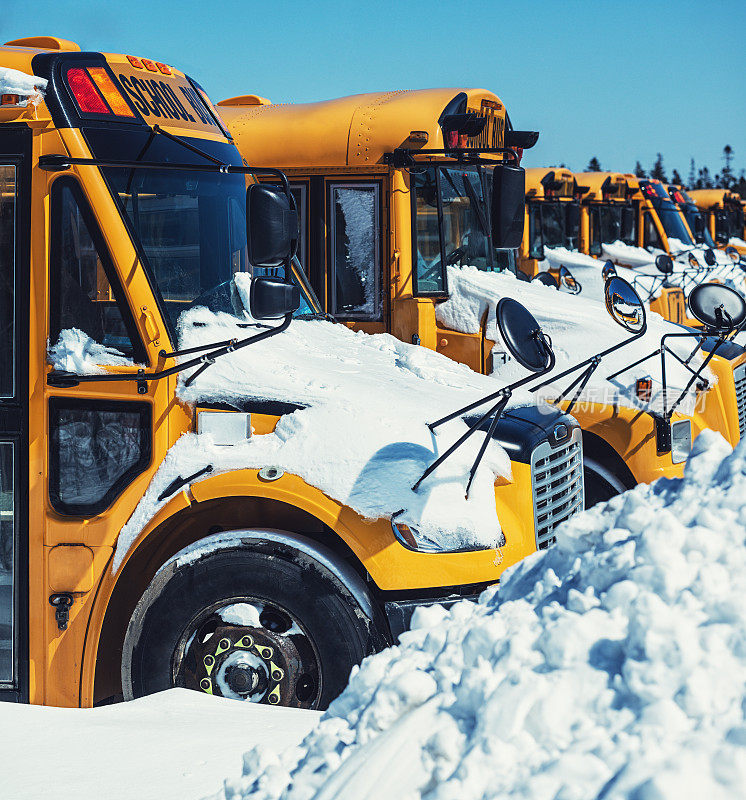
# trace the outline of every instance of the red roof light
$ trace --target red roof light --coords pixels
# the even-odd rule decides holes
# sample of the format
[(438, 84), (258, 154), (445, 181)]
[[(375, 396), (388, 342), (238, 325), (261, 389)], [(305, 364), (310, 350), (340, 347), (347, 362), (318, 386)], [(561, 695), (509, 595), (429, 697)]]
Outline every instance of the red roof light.
[(75, 67), (68, 70), (66, 76), (68, 85), (79, 107), (81, 112), (110, 115), (112, 113), (88, 73), (84, 68)]

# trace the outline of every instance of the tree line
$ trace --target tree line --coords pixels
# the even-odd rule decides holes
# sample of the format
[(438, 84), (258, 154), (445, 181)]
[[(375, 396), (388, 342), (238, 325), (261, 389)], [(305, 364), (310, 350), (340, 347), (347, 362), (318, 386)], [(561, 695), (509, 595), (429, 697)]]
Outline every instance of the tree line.
[[(722, 159), (724, 164), (721, 170), (713, 175), (707, 166), (697, 168), (694, 157), (690, 161), (689, 174), (685, 180), (677, 169), (673, 169), (669, 178), (664, 164), (663, 155), (659, 152), (651, 169), (646, 171), (638, 159), (632, 172), (639, 178), (645, 178), (658, 179), (665, 183), (681, 185), (686, 189), (720, 188), (738, 192), (742, 198), (746, 198), (746, 170), (742, 169), (737, 175), (733, 166), (734, 150), (730, 145), (724, 145)], [(598, 158), (594, 156), (590, 160), (585, 171), (601, 171), (602, 167)]]

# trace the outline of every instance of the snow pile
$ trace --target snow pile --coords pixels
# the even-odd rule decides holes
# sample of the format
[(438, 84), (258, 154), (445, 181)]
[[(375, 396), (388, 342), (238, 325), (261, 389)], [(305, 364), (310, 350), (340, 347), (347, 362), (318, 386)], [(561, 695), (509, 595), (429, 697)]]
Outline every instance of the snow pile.
[(746, 540), (746, 445), (733, 452), (718, 435), (709, 431), (698, 438), (683, 479), (639, 487), (572, 519), (560, 528), (556, 546), (522, 561), (505, 574), (499, 590), (487, 590), (478, 602), (418, 611), (399, 645), (367, 659), (301, 746), (278, 755), (258, 747), (244, 756), (244, 777), (226, 781), (223, 796), (232, 800), (328, 800), (408, 798), (479, 800), (485, 798), (603, 800), (675, 800), (694, 797), (715, 800), (742, 797), (746, 779)]
[(43, 99), (48, 80), (6, 67), (0, 67), (0, 94), (10, 94), (19, 95), (26, 99), (20, 101), (19, 105), (26, 105), (30, 104), (37, 106)]
[[(448, 548), (498, 545), (501, 539), (495, 505), (494, 484), (496, 476), (511, 477), (508, 454), (494, 441), (490, 443), (466, 501), (464, 491), (469, 470), (484, 437), (477, 433), (412, 493), (411, 487), (428, 465), (467, 429), (459, 418), (430, 432), (426, 424), (495, 391), (495, 381), (426, 348), (403, 343), (388, 334), (370, 335), (320, 320), (294, 320), (286, 332), (222, 357), (192, 384), (185, 387), (182, 373), (178, 394), (185, 402), (239, 403), (256, 399), (298, 404), (303, 408), (282, 416), (273, 434), (257, 435), (229, 447), (216, 445), (208, 434), (186, 434), (171, 448), (147, 492), (120, 535), (113, 565), (115, 570), (139, 532), (164, 502), (157, 498), (176, 476), (189, 476), (210, 464), (214, 471), (272, 466), (296, 475), (368, 519), (387, 518), (400, 511), (397, 519), (418, 528), (422, 534)], [(180, 316), (180, 348), (244, 337), (254, 333), (233, 316), (195, 307)], [(513, 404), (535, 403), (534, 396), (515, 394)]]
[(134, 362), (119, 351), (114, 348), (107, 347), (97, 342), (81, 330), (73, 328), (61, 331), (57, 342), (52, 346), (48, 348), (48, 361), (54, 369), (79, 374), (101, 374), (107, 371), (101, 366), (134, 366)]
[(738, 237), (730, 237), (728, 244), (731, 246), (736, 247), (746, 248), (746, 241)]
[[(472, 267), (453, 267), (448, 268), (449, 300), (436, 305), (436, 316), (441, 325), (466, 333), (477, 333), (480, 329), (481, 321), (487, 311), (486, 337), (496, 342), (493, 353), (502, 355), (503, 348), (496, 324), (496, 307), (501, 297), (512, 297), (525, 305), (551, 339), (557, 360), (556, 374), (629, 337), (628, 333), (611, 319), (600, 301), (592, 300), (583, 293), (576, 296), (559, 292), (540, 283), (519, 281), (512, 273), (487, 273)], [(657, 408), (661, 402), (658, 393), (661, 383), (660, 358), (653, 358), (631, 371), (624, 372), (611, 383), (605, 377), (658, 348), (663, 334), (680, 330), (656, 314), (648, 312), (648, 328), (646, 334), (634, 343), (604, 358), (585, 390), (584, 397), (607, 403), (616, 402), (629, 407), (640, 407), (634, 389), (636, 377), (650, 376), (653, 380), (653, 406)], [(683, 390), (692, 374), (671, 357), (666, 365), (670, 399), (675, 389)], [(493, 358), (495, 376), (507, 383), (519, 377), (522, 369), (512, 360), (502, 363), (504, 358)], [(681, 358), (686, 358), (695, 347), (695, 339), (675, 339), (668, 344)], [(692, 410), (696, 397), (691, 393), (679, 409), (686, 413)], [(556, 383), (555, 389), (565, 389), (577, 373)], [(717, 378), (706, 368), (704, 376), (714, 384)], [(694, 367), (701, 365), (701, 358), (698, 354), (690, 363)]]

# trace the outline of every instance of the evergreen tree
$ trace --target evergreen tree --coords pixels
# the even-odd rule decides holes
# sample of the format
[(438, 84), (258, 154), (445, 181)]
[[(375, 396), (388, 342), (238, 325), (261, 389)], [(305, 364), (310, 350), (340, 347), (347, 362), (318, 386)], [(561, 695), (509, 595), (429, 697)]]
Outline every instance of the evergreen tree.
[(733, 152), (733, 148), (729, 145), (725, 145), (723, 152), (723, 159), (725, 162), (725, 166), (723, 167), (718, 185), (720, 188), (729, 189), (733, 186), (735, 179), (732, 168)]
[(690, 189), (695, 187), (696, 179), (695, 161), (693, 157), (690, 160), (690, 170), (688, 178), (688, 184), (686, 188)]
[(708, 168), (705, 166), (699, 170), (698, 175), (699, 176), (696, 182), (695, 188), (700, 189), (710, 188), (714, 188), (714, 184)]
[(650, 173), (650, 177), (667, 183), (663, 161), (662, 153), (658, 152), (656, 160)]
[(593, 172), (601, 172), (601, 166), (599, 161), (597, 157), (593, 156), (590, 160), (586, 169), (586, 171)]
[(734, 186), (734, 190), (739, 193), (742, 199), (746, 199), (746, 170), (741, 169), (739, 177)]
[(634, 173), (637, 178), (646, 178), (647, 174), (641, 164), (639, 160), (635, 163)]
[(684, 184), (683, 183), (683, 181), (680, 175), (676, 169), (674, 169), (672, 175), (671, 179), (671, 183), (678, 185)]

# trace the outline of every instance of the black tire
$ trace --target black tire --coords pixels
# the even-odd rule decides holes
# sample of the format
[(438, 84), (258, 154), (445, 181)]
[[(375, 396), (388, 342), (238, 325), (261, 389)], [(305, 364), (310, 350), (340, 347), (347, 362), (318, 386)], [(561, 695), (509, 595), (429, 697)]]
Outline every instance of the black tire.
[(315, 647), (320, 673), (320, 693), (314, 707), (324, 709), (346, 686), (352, 668), (364, 658), (387, 644), (379, 621), (368, 619), (358, 604), (329, 570), (313, 558), (276, 543), (256, 542), (250, 548), (218, 550), (180, 567), (174, 561), (161, 570), (145, 592), (134, 612), (128, 628), (123, 649), (122, 678), (125, 700), (174, 687), (173, 662), (175, 651), (184, 631), (203, 610), (220, 601), (249, 596), (281, 606), (302, 625)]
[(597, 503), (606, 501), (629, 488), (620, 477), (586, 459), (584, 470), (585, 508), (590, 508)]

